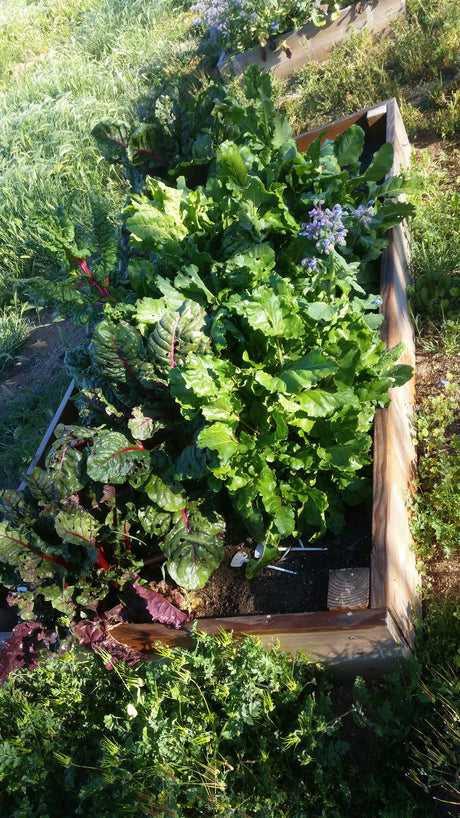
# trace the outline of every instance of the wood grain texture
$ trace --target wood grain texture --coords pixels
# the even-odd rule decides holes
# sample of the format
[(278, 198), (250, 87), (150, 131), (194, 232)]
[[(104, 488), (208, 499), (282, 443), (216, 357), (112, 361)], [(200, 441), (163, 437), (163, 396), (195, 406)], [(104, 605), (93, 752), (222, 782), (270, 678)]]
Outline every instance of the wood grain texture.
[(380, 37), (390, 36), (392, 29), (392, 21), (405, 16), (406, 10), (406, 0), (372, 0), (368, 2), (363, 1), (360, 5), (362, 12), (358, 12), (356, 4), (352, 4), (342, 9), (337, 20), (329, 21), (324, 27), (317, 27), (310, 23), (279, 38), (285, 41), (291, 55), (290, 57), (278, 48), (274, 51), (265, 48), (265, 59), (262, 58), (261, 49), (257, 47), (229, 58), (222, 54), (217, 67), (223, 78), (242, 75), (249, 65), (256, 64), (263, 70), (269, 71), (282, 80), (293, 72), (313, 61), (322, 64), (328, 61), (332, 49), (340, 43), (345, 41), (352, 35), (360, 32), (367, 28)]
[(346, 568), (331, 570), (329, 572), (327, 602), (327, 606), (328, 610), (344, 609), (363, 609), (368, 608), (369, 604), (370, 582), (370, 569), (367, 567), (358, 567), (354, 568)]

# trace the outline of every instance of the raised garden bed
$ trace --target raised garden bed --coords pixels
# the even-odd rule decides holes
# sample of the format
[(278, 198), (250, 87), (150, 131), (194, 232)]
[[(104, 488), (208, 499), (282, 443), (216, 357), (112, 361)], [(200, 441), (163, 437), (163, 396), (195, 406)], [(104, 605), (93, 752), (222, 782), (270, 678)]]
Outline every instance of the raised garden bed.
[[(303, 651), (312, 659), (334, 665), (342, 671), (370, 673), (384, 669), (393, 658), (407, 656), (413, 641), (413, 614), (418, 602), (417, 590), (419, 579), (412, 549), (406, 500), (415, 468), (415, 451), (411, 431), (411, 416), (414, 399), (414, 379), (393, 391), (390, 408), (377, 410), (375, 422), (371, 566), (369, 574), (369, 593), (367, 605), (367, 575), (365, 571), (354, 571), (345, 575), (340, 564), (330, 577), (329, 610), (311, 612), (208, 618), (196, 619), (198, 629), (211, 633), (221, 630), (257, 636), (267, 645), (279, 643), (281, 648), (290, 652)], [(408, 249), (403, 228), (399, 227), (391, 230), (389, 245), (382, 258), (381, 271), (382, 311), (385, 317), (381, 335), (390, 348), (402, 341), (406, 347), (402, 362), (415, 366), (413, 331), (406, 296)], [(364, 129), (371, 150), (388, 141), (394, 145), (394, 164), (390, 174), (396, 174), (409, 163), (410, 147), (396, 100), (391, 99), (296, 138), (297, 144), (302, 151), (323, 131), (325, 138), (334, 138), (356, 122)], [(191, 641), (187, 630), (174, 630), (160, 624), (122, 624), (113, 629), (112, 635), (122, 642), (143, 651), (153, 649), (156, 641), (177, 645), (186, 645)]]
[[(328, 591), (323, 610), (310, 607), (290, 609), (283, 604), (255, 615), (199, 618), (195, 621), (199, 629), (212, 633), (221, 629), (258, 636), (267, 644), (278, 642), (284, 650), (305, 652), (312, 659), (333, 664), (349, 672), (371, 672), (383, 668), (394, 657), (407, 655), (412, 641), (412, 614), (417, 601), (418, 578), (411, 549), (407, 510), (405, 502), (414, 468), (415, 454), (411, 437), (410, 420), (414, 394), (414, 380), (394, 390), (392, 403), (388, 409), (378, 411), (375, 422), (372, 539), (370, 564), (336, 564), (327, 566), (331, 571)], [(402, 227), (391, 231), (389, 245), (382, 259), (381, 272), (382, 309), (385, 319), (382, 328), (383, 338), (390, 348), (402, 341), (405, 345), (404, 363), (414, 365), (413, 336), (406, 296), (407, 248)], [(396, 101), (392, 99), (297, 138), (298, 148), (303, 150), (322, 133), (324, 138), (334, 138), (353, 124), (359, 124), (365, 133), (370, 156), (382, 143), (391, 142), (394, 146), (394, 163), (390, 174), (398, 174), (409, 158), (409, 145)], [(186, 646), (190, 640), (189, 623), (177, 631), (159, 623), (120, 624), (110, 631), (119, 641), (142, 650), (153, 650), (157, 641)], [(51, 425), (31, 467), (41, 464), (57, 423), (72, 423), (71, 386)], [(371, 530), (369, 520), (365, 525)]]
[(295, 31), (278, 36), (273, 43), (273, 50), (268, 44), (265, 48), (256, 47), (246, 52), (232, 56), (222, 53), (217, 66), (222, 78), (242, 75), (249, 65), (256, 64), (263, 70), (269, 71), (280, 79), (285, 79), (294, 71), (313, 61), (321, 64), (327, 62), (333, 47), (345, 41), (352, 35), (368, 28), (376, 35), (384, 37), (391, 33), (391, 25), (397, 19), (405, 16), (406, 10), (405, 0), (371, 0), (371, 2), (357, 2), (342, 9), (337, 19), (328, 21), (324, 27), (318, 27), (310, 22)]

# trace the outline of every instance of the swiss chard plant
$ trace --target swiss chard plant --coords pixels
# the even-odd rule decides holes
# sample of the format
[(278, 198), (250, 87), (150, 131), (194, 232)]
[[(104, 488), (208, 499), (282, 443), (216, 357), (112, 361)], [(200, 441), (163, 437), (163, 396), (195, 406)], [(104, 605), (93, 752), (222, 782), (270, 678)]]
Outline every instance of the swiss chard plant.
[[(3, 493), (4, 521), (0, 524), (1, 578), (26, 620), (70, 629), (99, 645), (114, 618), (123, 617), (125, 608), (183, 628), (191, 593), (204, 585), (221, 562), (227, 522), (238, 520), (249, 536), (266, 543), (267, 560), (276, 558), (280, 541), (292, 535), (316, 539), (328, 528), (340, 532), (346, 506), (361, 503), (371, 490), (365, 468), (371, 460), (371, 433), (375, 409), (389, 404), (389, 390), (411, 377), (411, 368), (398, 363), (401, 346), (387, 350), (379, 335), (382, 301), (376, 291), (379, 257), (387, 242), (385, 231), (411, 213), (411, 207), (396, 198), (411, 186), (403, 176), (386, 178), (393, 161), (392, 145), (383, 145), (367, 165), (361, 162), (365, 134), (356, 124), (333, 142), (317, 140), (300, 155), (287, 125), (270, 100), (270, 80), (253, 69), (246, 74), (247, 107), (225, 96), (212, 109), (216, 120), (230, 122), (234, 137), (223, 141), (216, 150), (204, 185), (189, 187), (182, 175), (174, 183), (148, 177), (142, 192), (131, 196), (122, 214), (124, 230), (129, 234), (128, 293), (124, 301), (108, 298), (89, 342), (66, 354), (66, 367), (78, 387), (79, 423), (60, 427), (44, 466), (26, 478), (26, 491)], [(246, 566), (251, 578), (262, 564), (254, 560)]]

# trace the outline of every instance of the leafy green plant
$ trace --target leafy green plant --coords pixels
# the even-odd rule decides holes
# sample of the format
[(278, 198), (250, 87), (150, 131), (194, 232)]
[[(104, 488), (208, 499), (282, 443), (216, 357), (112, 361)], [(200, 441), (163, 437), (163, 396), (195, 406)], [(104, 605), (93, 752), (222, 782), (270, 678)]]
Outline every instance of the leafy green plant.
[(61, 317), (71, 319), (75, 325), (82, 325), (96, 318), (105, 303), (115, 303), (128, 298), (123, 278), (123, 258), (118, 227), (111, 216), (109, 203), (102, 197), (95, 196), (89, 197), (92, 217), (92, 231), (87, 230), (80, 224), (75, 224), (71, 216), (74, 195), (69, 198), (67, 205), (56, 207), (47, 218), (42, 217), (30, 225), (30, 234), (35, 236), (27, 243), (43, 257), (51, 259), (46, 268), (46, 274), (29, 278), (22, 286), (32, 295), (35, 303), (54, 308)]
[(399, 696), (382, 701), (382, 688), (366, 692), (362, 682), (342, 700), (331, 701), (331, 682), (323, 670), (300, 657), (294, 659), (249, 639), (235, 639), (226, 633), (212, 638), (196, 632), (191, 651), (162, 647), (156, 661), (139, 663), (132, 668), (119, 664), (114, 672), (107, 672), (99, 658), (72, 650), (29, 671), (16, 671), (0, 690), (0, 791), (2, 806), (11, 814), (20, 809), (38, 809), (52, 818), (78, 810), (87, 816), (169, 815), (186, 818), (224, 814), (238, 818), (315, 818), (320, 815), (357, 816), (374, 813), (392, 818), (423, 818), (434, 815), (431, 797), (406, 776), (412, 768), (408, 740), (414, 727), (433, 712), (430, 701), (419, 691), (417, 674), (402, 686), (402, 674), (394, 674), (390, 684)]
[(417, 478), (415, 482), (416, 493), (412, 503), (413, 511), (411, 522), (411, 529), (419, 551), (424, 558), (429, 557), (437, 547), (448, 557), (458, 552), (460, 544), (459, 535), (460, 525), (458, 492), (460, 468), (460, 441), (455, 431), (458, 425), (459, 407), (458, 386), (447, 372), (446, 378), (441, 382), (439, 395), (428, 398), (418, 412), (416, 418), (416, 427), (419, 444), (419, 457)]
[(12, 305), (8, 307), (4, 307), (0, 315), (0, 375), (4, 373), (8, 367), (15, 359), (17, 353), (25, 341), (30, 330), (30, 322), (26, 316), (27, 311), (32, 309), (32, 305), (25, 303), (20, 304), (16, 295)]
[(226, 123), (217, 120), (212, 114), (217, 102), (226, 96), (225, 87), (213, 83), (202, 86), (193, 75), (173, 84), (150, 100), (143, 120), (134, 127), (122, 120), (105, 120), (94, 127), (92, 133), (105, 159), (112, 163), (122, 164), (133, 192), (140, 192), (147, 175), (173, 179), (185, 174), (190, 185), (205, 181), (209, 164), (214, 156), (216, 147), (226, 136)]
[[(235, 140), (221, 143), (210, 166), (206, 185), (191, 189), (180, 176), (175, 187), (150, 177), (142, 194), (131, 196), (122, 217), (130, 236), (129, 280), (137, 300), (132, 303), (107, 303), (89, 342), (67, 353), (65, 365), (80, 389), (80, 425), (59, 428), (44, 467), (26, 479), (27, 491), (3, 493), (4, 522), (0, 525), (3, 579), (25, 619), (54, 627), (61, 616), (74, 628), (93, 611), (100, 617), (116, 603), (135, 604), (138, 596), (146, 600), (149, 615), (181, 627), (187, 616), (166, 604), (153, 565), (164, 560), (169, 576), (179, 588), (194, 590), (203, 586), (222, 559), (225, 521), (230, 506), (249, 534), (266, 542), (269, 559), (276, 558), (278, 541), (294, 533), (316, 538), (328, 528), (338, 532), (344, 524), (344, 506), (361, 502), (370, 489), (362, 470), (369, 462), (374, 407), (388, 405), (388, 387), (404, 383), (412, 374), (411, 368), (397, 363), (402, 348), (387, 350), (379, 337), (381, 299), (368, 290), (385, 241), (384, 231), (412, 210), (394, 199), (409, 186), (403, 177), (384, 178), (392, 164), (393, 147), (384, 144), (365, 168), (359, 166), (365, 135), (357, 125), (333, 143), (316, 141), (304, 155), (298, 153), (285, 120), (273, 110), (269, 78), (254, 69), (246, 74), (247, 107), (228, 97), (215, 103), (214, 117), (231, 122)], [(82, 258), (90, 251), (62, 210), (44, 236), (89, 279), (85, 299), (93, 306), (91, 280), (106, 289), (107, 264), (82, 269)], [(245, 568), (249, 578), (261, 568), (255, 560)], [(109, 230), (108, 253), (113, 254), (113, 236)]]
[[(446, 319), (440, 322), (436, 322), (429, 320), (423, 325), (423, 330), (419, 335), (419, 342), (421, 349), (432, 352), (437, 352), (449, 357), (456, 356), (460, 347), (460, 322), (458, 318), (456, 319)], [(416, 318), (416, 326), (420, 323)]]

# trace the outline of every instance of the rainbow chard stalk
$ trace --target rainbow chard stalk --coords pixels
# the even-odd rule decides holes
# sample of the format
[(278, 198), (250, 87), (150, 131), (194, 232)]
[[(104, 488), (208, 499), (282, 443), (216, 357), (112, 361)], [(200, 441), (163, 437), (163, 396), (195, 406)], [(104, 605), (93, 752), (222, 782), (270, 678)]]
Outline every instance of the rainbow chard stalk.
[[(88, 266), (86, 258), (79, 258), (75, 256), (68, 250), (65, 251), (69, 260), (76, 264), (86, 278), (89, 285), (95, 287), (103, 300), (110, 298), (110, 290), (108, 286), (109, 282), (108, 278), (105, 279), (105, 286), (96, 281), (91, 271)], [(83, 280), (76, 286), (83, 286), (86, 282)]]

